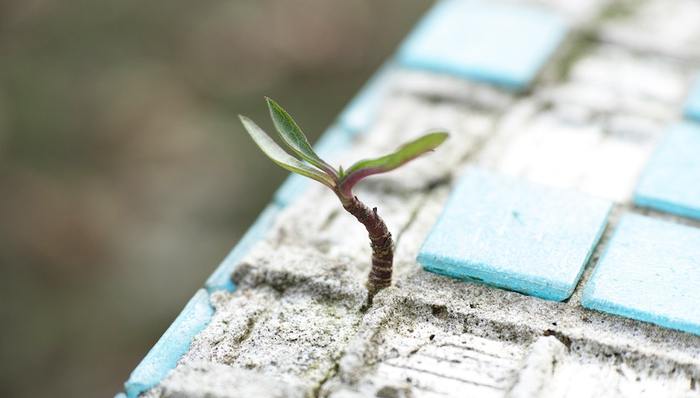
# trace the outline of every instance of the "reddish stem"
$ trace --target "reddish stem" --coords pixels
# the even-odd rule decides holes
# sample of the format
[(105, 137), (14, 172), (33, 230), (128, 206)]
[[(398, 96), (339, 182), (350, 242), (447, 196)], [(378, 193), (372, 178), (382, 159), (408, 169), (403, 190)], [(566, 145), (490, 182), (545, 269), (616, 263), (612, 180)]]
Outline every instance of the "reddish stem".
[(393, 242), (392, 237), (385, 223), (377, 213), (376, 207), (370, 210), (366, 205), (358, 200), (355, 195), (350, 199), (340, 198), (345, 209), (364, 225), (368, 233), (372, 249), (372, 264), (366, 285), (368, 290), (369, 302), (371, 304), (374, 295), (381, 290), (391, 285), (393, 257)]

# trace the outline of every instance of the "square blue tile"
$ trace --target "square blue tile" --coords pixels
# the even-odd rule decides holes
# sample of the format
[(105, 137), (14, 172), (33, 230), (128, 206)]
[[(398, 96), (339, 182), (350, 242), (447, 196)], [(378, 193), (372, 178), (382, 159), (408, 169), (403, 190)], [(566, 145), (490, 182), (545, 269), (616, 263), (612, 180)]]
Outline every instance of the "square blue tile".
[(633, 214), (627, 214), (622, 218), (584, 291), (582, 305), (587, 308), (598, 310), (700, 335), (700, 229)]
[[(314, 145), (314, 149), (319, 156), (333, 166), (337, 167), (336, 160), (334, 155), (347, 148), (352, 144), (352, 136), (347, 129), (339, 125), (334, 125), (325, 132)], [(286, 207), (301, 195), (312, 184), (318, 184), (318, 183), (306, 177), (291, 173), (275, 193), (273, 199), (276, 204), (282, 207)]]
[(417, 259), (426, 270), (460, 279), (474, 280), (546, 299), (559, 301), (567, 299), (571, 295), (592, 252), (605, 228), (611, 203), (576, 192), (547, 187), (475, 169), (468, 169), (452, 193), (442, 214), (421, 248)]
[(402, 66), (447, 73), (478, 81), (494, 84), (515, 91), (522, 91), (528, 87), (565, 38), (569, 28), (563, 18), (551, 11), (533, 6), (484, 0), (444, 0), (437, 3), (411, 34), (400, 48), (397, 59)]
[(368, 130), (372, 125), (377, 117), (379, 109), (390, 88), (390, 76), (395, 67), (391, 60), (384, 64), (362, 88), (359, 93), (355, 96), (341, 113), (338, 119), (340, 125), (352, 135), (362, 134)]
[(207, 326), (214, 312), (209, 303), (209, 295), (204, 289), (200, 289), (190, 300), (182, 311), (131, 374), (125, 385), (125, 391), (128, 398), (136, 398), (142, 393), (158, 384), (174, 368), (181, 357), (187, 352), (194, 337)]
[(690, 119), (700, 123), (700, 73), (695, 81), (685, 105), (685, 116)]
[(666, 135), (652, 156), (645, 169), (636, 188), (634, 201), (637, 205), (690, 218), (700, 219), (700, 124), (685, 122), (670, 127)]
[(271, 204), (266, 207), (223, 261), (205, 282), (205, 288), (210, 292), (221, 290), (234, 291), (235, 287), (231, 278), (232, 273), (241, 260), (259, 240), (263, 238), (268, 231), (272, 226), (280, 210), (275, 204)]

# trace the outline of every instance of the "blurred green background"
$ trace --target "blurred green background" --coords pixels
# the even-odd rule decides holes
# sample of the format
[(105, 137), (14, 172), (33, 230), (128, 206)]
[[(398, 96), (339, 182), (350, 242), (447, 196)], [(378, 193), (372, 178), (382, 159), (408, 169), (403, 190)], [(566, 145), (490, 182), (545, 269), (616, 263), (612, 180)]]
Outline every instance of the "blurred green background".
[(237, 0), (233, 1), (39, 0), (0, 0), (0, 397), (112, 397), (135, 366), (262, 209), (287, 173), (273, 166), (252, 144), (235, 118), (240, 112), (270, 128), (263, 97), (268, 94), (285, 106), (315, 140), (431, 4), (420, 0)]

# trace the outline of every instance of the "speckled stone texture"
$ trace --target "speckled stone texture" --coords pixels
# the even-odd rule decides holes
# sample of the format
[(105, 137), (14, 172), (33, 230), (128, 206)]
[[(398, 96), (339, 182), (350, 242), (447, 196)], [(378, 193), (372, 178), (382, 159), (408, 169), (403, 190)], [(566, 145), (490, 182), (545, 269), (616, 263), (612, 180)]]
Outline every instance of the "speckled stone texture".
[[(541, 0), (508, 0), (507, 8), (522, 5), (558, 15), (570, 29), (567, 38), (542, 65), (527, 92), (516, 93), (480, 80), (392, 63), (369, 87), (379, 87), (381, 95), (358, 113), (358, 127), (344, 126), (351, 132), (341, 151), (333, 152), (330, 162), (345, 165), (360, 158), (379, 155), (430, 129), (445, 129), (452, 135), (443, 147), (397, 171), (360, 183), (355, 193), (385, 219), (396, 240), (394, 285), (378, 294), (370, 308), (366, 304), (365, 282), (371, 253), (364, 228), (343, 211), (333, 194), (313, 183), (290, 196), (256, 242), (231, 266), (236, 291), (215, 291), (209, 296), (214, 313), (208, 325), (194, 339), (169, 375), (144, 394), (149, 398), (164, 397), (429, 397), (700, 397), (700, 336), (623, 315), (584, 308), (587, 290), (609, 266), (617, 228), (624, 228), (627, 213), (641, 214), (674, 230), (700, 229), (700, 220), (634, 205), (633, 197), (640, 175), (663, 139), (667, 127), (680, 122), (688, 95), (700, 65), (700, 2), (695, 0), (595, 1)], [(478, 283), (458, 280), (424, 271), (415, 258), (467, 167), (476, 167), (523, 181), (613, 201), (607, 227), (585, 265), (571, 295), (561, 303)], [(682, 275), (659, 273), (679, 278), (674, 287), (689, 286), (699, 266), (696, 253), (677, 259), (680, 238), (670, 239), (665, 227), (648, 233), (647, 256), (625, 264), (630, 270), (663, 255), (655, 264), (679, 264), (690, 269)], [(627, 275), (619, 280), (640, 304), (651, 304), (655, 294), (672, 291), (647, 279), (640, 290)]]

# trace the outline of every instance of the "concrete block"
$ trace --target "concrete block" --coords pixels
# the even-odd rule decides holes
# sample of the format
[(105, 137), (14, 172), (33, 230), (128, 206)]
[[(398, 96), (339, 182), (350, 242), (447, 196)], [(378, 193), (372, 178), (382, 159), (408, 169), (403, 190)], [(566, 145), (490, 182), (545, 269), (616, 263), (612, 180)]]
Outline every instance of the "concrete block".
[(521, 91), (527, 88), (566, 36), (568, 27), (563, 17), (543, 8), (475, 0), (445, 0), (437, 4), (410, 35), (400, 49), (397, 58), (400, 65), (412, 68), (427, 69), (435, 72), (453, 74), (469, 79), (491, 83), (515, 91)]
[(235, 287), (231, 279), (231, 275), (235, 268), (241, 260), (259, 240), (261, 240), (272, 226), (281, 209), (273, 203), (267, 206), (261, 213), (253, 224), (223, 261), (206, 281), (204, 285), (209, 292), (220, 290), (234, 291)]
[(144, 398), (216, 398), (239, 397), (262, 398), (305, 398), (309, 396), (306, 390), (301, 386), (284, 382), (249, 369), (235, 368), (223, 364), (204, 362), (193, 363), (186, 367), (179, 367), (161, 384), (159, 393), (153, 397), (149, 396)]
[(700, 229), (694, 228), (635, 214), (626, 214), (621, 220), (584, 291), (582, 302), (584, 307), (619, 315), (691, 333), (700, 334), (700, 312), (697, 307), (700, 297), (700, 245)]
[(551, 9), (555, 10), (563, 15), (575, 27), (584, 27), (597, 19), (600, 14), (609, 4), (610, 0), (590, 0), (586, 1), (566, 0), (525, 0), (524, 3), (534, 4)]
[(635, 192), (635, 204), (686, 217), (700, 219), (700, 125), (692, 123), (680, 123), (669, 128), (666, 136), (652, 156), (641, 177)]
[[(678, 108), (686, 93), (688, 67), (664, 58), (651, 58), (641, 56), (627, 49), (604, 44), (594, 48), (587, 53), (572, 66), (569, 78), (574, 85), (569, 92), (565, 94), (561, 100), (582, 103), (595, 110), (616, 114), (621, 111), (640, 117), (650, 117), (659, 118), (676, 117)], [(673, 108), (671, 115), (668, 108)]]
[[(473, 334), (462, 323), (464, 318), (452, 317), (451, 308), (444, 305), (433, 306), (415, 302), (399, 300), (388, 289), (377, 296), (376, 305), (366, 314), (358, 332), (347, 347), (339, 363), (337, 378), (324, 385), (321, 396), (339, 397), (433, 397), (442, 396), (487, 397), (502, 398), (516, 377), (523, 351), (520, 345), (510, 342)], [(349, 389), (354, 391), (356, 395), (347, 394)], [(396, 292), (406, 292), (397, 288)]]
[[(454, 75), (444, 74), (439, 75), (426, 70), (401, 68), (393, 74), (392, 91), (392, 104), (402, 97), (413, 97), (445, 100), (462, 104), (472, 109), (476, 109), (499, 113), (507, 109), (514, 101), (516, 95), (510, 91), (485, 83), (464, 79)], [(386, 105), (384, 109), (391, 108)]]
[(189, 349), (192, 339), (207, 326), (214, 312), (209, 303), (209, 296), (205, 289), (200, 289), (186, 305), (183, 310), (131, 374), (129, 378), (125, 383), (125, 392), (129, 398), (134, 398), (156, 385), (176, 366), (178, 361)]
[(541, 397), (551, 388), (551, 379), (555, 371), (557, 363), (561, 363), (566, 354), (567, 350), (566, 346), (555, 337), (550, 335), (539, 337), (531, 346), (529, 351), (522, 361), (521, 369), (518, 375), (518, 379), (511, 387), (505, 398), (518, 398)]
[(696, 62), (700, 59), (700, 26), (697, 22), (700, 17), (700, 3), (694, 0), (648, 0), (644, 1), (620, 1), (614, 2), (610, 9), (609, 15), (601, 20), (598, 27), (598, 35), (603, 41), (634, 49), (639, 52), (654, 56), (661, 55)]
[[(352, 298), (342, 294), (335, 296), (334, 286), (321, 286), (322, 281), (305, 281), (291, 273), (268, 272), (259, 269), (249, 271), (248, 279), (262, 277), (254, 287), (248, 287), (243, 282), (234, 293), (218, 292), (211, 297), (216, 311), (210, 323), (194, 340), (189, 351), (161, 386), (172, 391), (173, 396), (199, 396), (194, 392), (210, 391), (202, 396), (234, 397), (258, 395), (244, 395), (242, 385), (252, 381), (238, 370), (253, 371), (271, 387), (277, 385), (284, 388), (272, 388), (271, 391), (290, 390), (301, 392), (301, 396), (313, 396), (312, 392), (333, 370), (336, 361), (355, 332), (363, 313), (359, 310), (366, 300), (366, 291), (357, 289)], [(212, 381), (219, 380), (220, 375), (228, 382), (216, 384), (220, 387), (213, 390)], [(330, 281), (334, 278), (326, 273), (325, 279)], [(189, 377), (194, 375), (192, 369), (200, 375), (195, 378)], [(297, 396), (281, 394), (272, 396)], [(188, 378), (191, 383), (183, 382)]]
[(570, 297), (590, 256), (604, 229), (611, 206), (610, 202), (575, 192), (541, 186), (517, 179), (501, 176), (476, 169), (468, 169), (451, 196), (442, 214), (420, 250), (418, 260), (426, 270), (461, 279), (474, 280), (547, 299), (560, 301)]

